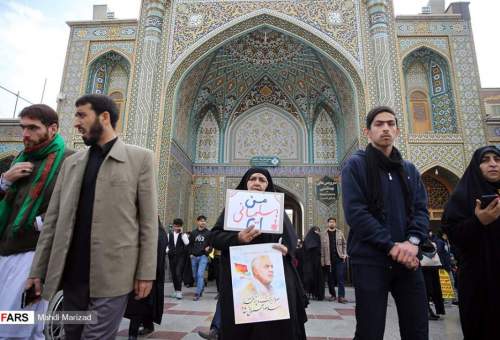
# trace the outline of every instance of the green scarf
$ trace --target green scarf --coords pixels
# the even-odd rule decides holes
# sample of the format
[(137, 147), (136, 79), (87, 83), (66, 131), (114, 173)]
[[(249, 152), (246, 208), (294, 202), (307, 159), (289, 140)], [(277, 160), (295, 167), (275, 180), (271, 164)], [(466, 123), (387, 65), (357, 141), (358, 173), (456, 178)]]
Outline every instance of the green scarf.
[[(55, 138), (45, 146), (31, 150), (25, 150), (20, 153), (14, 161), (13, 165), (19, 162), (43, 160), (30, 186), (29, 191), (24, 200), (12, 224), (12, 232), (14, 236), (21, 229), (28, 230), (32, 229), (39, 208), (43, 200), (43, 197), (46, 189), (56, 176), (56, 172), (63, 159), (65, 147), (63, 138), (57, 133)], [(4, 197), (0, 202), (0, 236), (2, 235), (8, 223), (9, 217), (12, 212), (12, 205), (18, 192), (19, 186), (15, 181), (6, 193)]]

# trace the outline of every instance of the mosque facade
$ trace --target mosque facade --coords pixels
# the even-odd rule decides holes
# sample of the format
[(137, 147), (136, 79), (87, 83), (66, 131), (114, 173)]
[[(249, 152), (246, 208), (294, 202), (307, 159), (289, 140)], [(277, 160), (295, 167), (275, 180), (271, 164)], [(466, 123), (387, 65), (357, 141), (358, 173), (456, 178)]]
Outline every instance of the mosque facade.
[[(66, 141), (76, 149), (84, 147), (78, 134), (72, 127), (75, 100), (84, 93), (102, 93), (112, 96), (120, 108), (119, 133), (125, 141), (154, 150), (158, 176), (160, 217), (168, 223), (175, 217), (183, 218), (190, 225), (199, 214), (207, 215), (211, 225), (224, 207), (226, 189), (234, 188), (247, 168), (254, 164), (268, 167), (279, 190), (285, 193), (285, 207), (301, 236), (312, 225), (325, 226), (328, 216), (337, 216), (343, 229), (340, 175), (341, 166), (353, 152), (366, 146), (367, 141), (363, 134), (366, 112), (375, 105), (388, 105), (396, 109), (401, 135), (397, 145), (406, 159), (413, 161), (421, 173), (428, 192), (431, 219), (438, 224), (444, 204), (475, 149), (494, 139), (488, 135), (468, 3), (452, 3), (445, 10), (444, 1), (430, 1), (423, 14), (395, 17), (392, 0), (143, 0), (139, 20), (115, 20), (103, 5), (94, 7), (94, 20), (68, 23), (71, 29), (58, 104), (62, 133)], [(2, 126), (3, 155), (21, 147), (13, 131)]]

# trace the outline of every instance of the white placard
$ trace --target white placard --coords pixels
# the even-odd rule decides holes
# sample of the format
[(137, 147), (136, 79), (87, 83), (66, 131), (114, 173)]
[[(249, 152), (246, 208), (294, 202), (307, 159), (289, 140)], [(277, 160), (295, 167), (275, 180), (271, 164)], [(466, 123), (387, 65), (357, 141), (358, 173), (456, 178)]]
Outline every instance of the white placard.
[(252, 224), (263, 233), (268, 233), (281, 234), (283, 230), (284, 193), (239, 190), (235, 190), (229, 189), (226, 193), (226, 200), (224, 224), (224, 230), (240, 231), (245, 229)]

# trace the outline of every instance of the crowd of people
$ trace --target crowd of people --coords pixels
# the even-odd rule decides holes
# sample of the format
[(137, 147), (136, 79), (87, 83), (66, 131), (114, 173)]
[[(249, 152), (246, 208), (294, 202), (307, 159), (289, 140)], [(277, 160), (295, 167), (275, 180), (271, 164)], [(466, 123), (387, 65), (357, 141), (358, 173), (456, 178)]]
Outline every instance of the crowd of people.
[[(346, 161), (341, 174), (343, 211), (349, 230), (347, 241), (334, 216), (328, 219), (324, 228), (312, 226), (301, 243), (289, 218), (284, 214), (282, 234), (264, 234), (252, 225), (241, 231), (224, 230), (224, 209), (209, 231), (205, 215), (198, 216), (194, 230), (185, 233), (182, 218), (173, 219), (172, 228), (164, 229), (158, 215), (153, 151), (124, 143), (115, 132), (119, 112), (111, 97), (93, 94), (83, 96), (76, 101), (75, 126), (88, 148), (77, 152), (68, 149), (58, 131), (58, 114), (48, 106), (39, 104), (26, 107), (19, 115), (25, 148), (0, 179), (0, 311), (14, 311), (23, 309), (44, 313), (48, 302), (58, 290), (64, 291), (64, 311), (92, 311), (99, 322), (83, 324), (64, 324), (66, 339), (114, 339), (123, 316), (130, 319), (129, 339), (152, 332), (163, 316), (164, 277), (167, 258), (173, 284), (172, 298), (182, 299), (182, 283), (195, 286), (195, 302), (204, 296), (206, 268), (211, 261), (219, 294), (210, 332), (199, 334), (208, 339), (306, 339), (307, 306), (311, 300), (325, 300), (325, 281), (329, 292), (328, 300), (346, 304), (345, 277), (348, 266), (354, 288), (356, 324), (354, 340), (382, 340), (384, 336), (388, 295), (392, 294), (396, 304), (401, 338), (407, 340), (429, 339), (429, 320), (445, 312), (437, 268), (445, 269), (456, 287), (464, 340), (495, 339), (500, 333), (500, 325), (493, 320), (500, 296), (495, 287), (500, 278), (498, 263), (500, 259), (500, 150), (493, 145), (477, 149), (445, 207), (440, 235), (430, 233), (426, 192), (418, 170), (410, 161), (405, 160), (394, 144), (400, 132), (395, 112), (389, 107), (376, 107), (368, 113), (364, 133), (369, 142), (365, 150), (359, 150)], [(289, 319), (241, 324), (235, 323), (229, 247), (236, 246), (269, 243), (282, 254), (289, 313)], [(250, 168), (235, 189), (268, 192), (276, 191), (271, 174), (264, 168)], [(43, 324), (29, 325), (0, 325), (0, 338), (43, 339)]]

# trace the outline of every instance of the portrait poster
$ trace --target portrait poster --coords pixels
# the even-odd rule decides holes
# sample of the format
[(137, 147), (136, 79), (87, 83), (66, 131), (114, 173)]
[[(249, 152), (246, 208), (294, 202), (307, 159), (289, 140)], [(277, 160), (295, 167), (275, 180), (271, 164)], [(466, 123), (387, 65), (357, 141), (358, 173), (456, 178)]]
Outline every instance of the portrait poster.
[(261, 244), (230, 247), (230, 252), (231, 272), (235, 322), (237, 324), (242, 324), (277, 320), (290, 319), (282, 253), (278, 250), (272, 248), (272, 243)]
[(284, 193), (254, 191), (240, 190), (235, 190), (229, 189), (226, 193), (226, 200), (224, 226), (224, 230), (242, 231), (251, 225), (253, 225), (263, 233), (270, 233), (281, 234), (283, 231)]

